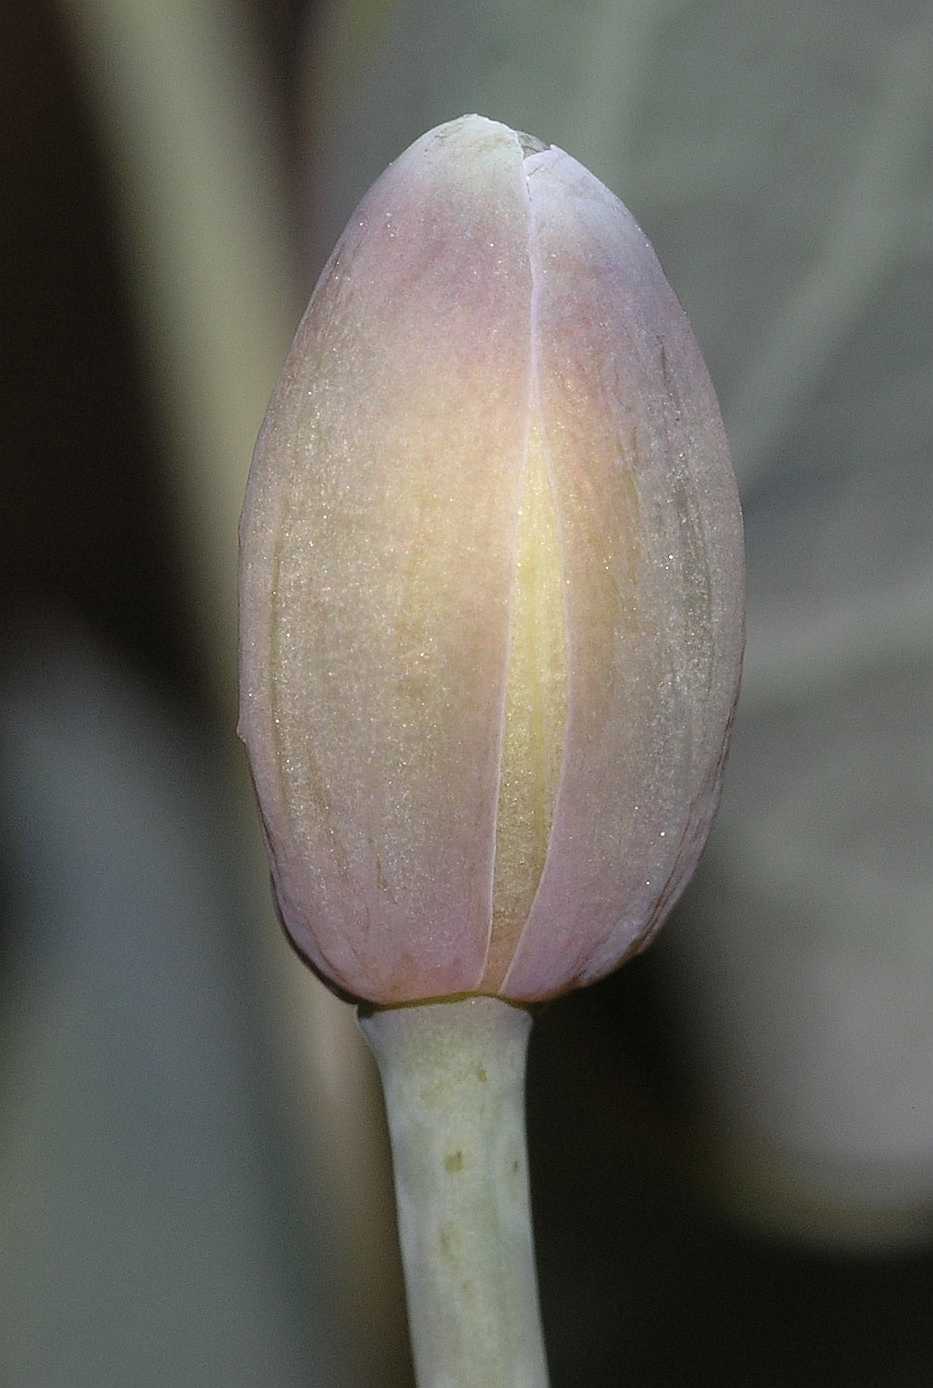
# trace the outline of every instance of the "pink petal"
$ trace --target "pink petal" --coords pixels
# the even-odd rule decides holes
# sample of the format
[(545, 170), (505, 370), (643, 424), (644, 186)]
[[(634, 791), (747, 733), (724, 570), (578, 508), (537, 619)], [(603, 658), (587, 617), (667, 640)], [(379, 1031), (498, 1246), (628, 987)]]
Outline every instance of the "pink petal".
[(241, 532), (242, 675), (241, 730), (250, 750), (283, 918), (297, 943), (319, 970), (353, 994), (385, 1002), (465, 991), (478, 985), (488, 944), (498, 771), (517, 504), (528, 414), (530, 277), (526, 200), (519, 143), (506, 128), (473, 116), (429, 132), (388, 168), (361, 204), (333, 254), (299, 330), (256, 449)]
[(640, 945), (669, 909), (696, 863), (716, 806), (724, 742), (737, 692), (742, 647), (743, 541), (737, 494), (714, 392), (686, 318), (643, 234), (620, 202), (576, 161), (556, 149), (526, 160), (531, 202), (538, 396), (561, 529), (569, 639), (569, 715), (563, 768), (544, 877), (502, 991), (516, 1000), (547, 996), (600, 977)]

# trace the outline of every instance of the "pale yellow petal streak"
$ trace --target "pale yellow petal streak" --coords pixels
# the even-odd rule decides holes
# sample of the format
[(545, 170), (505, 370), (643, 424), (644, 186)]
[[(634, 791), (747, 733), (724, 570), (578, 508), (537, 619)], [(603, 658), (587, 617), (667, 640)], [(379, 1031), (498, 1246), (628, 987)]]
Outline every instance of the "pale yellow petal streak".
[(536, 410), (529, 433), (526, 470), (518, 528), (515, 585), (512, 596), (510, 642), (497, 821), (491, 939), (482, 989), (495, 992), (505, 975), (537, 889), (546, 858), (563, 749), (567, 702), (566, 629), (562, 571), (557, 521), (540, 420)]

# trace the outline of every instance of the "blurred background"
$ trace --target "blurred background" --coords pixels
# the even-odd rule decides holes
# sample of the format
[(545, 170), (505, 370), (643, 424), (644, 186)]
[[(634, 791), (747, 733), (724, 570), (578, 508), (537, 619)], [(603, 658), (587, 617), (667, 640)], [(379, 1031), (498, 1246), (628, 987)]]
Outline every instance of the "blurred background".
[(529, 1126), (541, 1290), (554, 1385), (919, 1386), (933, 1382), (933, 740), (933, 19), (928, 0), (576, 0), (8, 0), (0, 12), (2, 412), (6, 530), (0, 554), (0, 1383), (11, 1388), (146, 1388), (150, 1385), (401, 1388), (411, 1381), (381, 1106), (352, 1015), (296, 962), (275, 923), (243, 754), (235, 738), (235, 527), (253, 440), (297, 319), (336, 236), (380, 169), (426, 128), (472, 110), (567, 148), (623, 197), (648, 233), (687, 309), (721, 397), (746, 511), (750, 588), (746, 678), (721, 815), (699, 875), (654, 949), (610, 980), (541, 1014), (530, 1054)]

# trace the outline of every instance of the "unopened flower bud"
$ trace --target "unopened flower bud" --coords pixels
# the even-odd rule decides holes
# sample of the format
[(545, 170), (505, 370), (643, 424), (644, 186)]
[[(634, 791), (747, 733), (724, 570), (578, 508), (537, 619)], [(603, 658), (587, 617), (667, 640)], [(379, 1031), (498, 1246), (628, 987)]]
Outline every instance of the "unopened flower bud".
[(743, 593), (743, 527), (716, 398), (691, 330), (647, 240), (621, 202), (569, 155), (474, 115), (430, 131), (385, 171), (355, 212), (319, 282), (299, 329), (256, 446), (241, 530), (241, 732), (248, 745), (282, 917), (296, 944), (319, 972), (345, 992), (383, 1004), (480, 991), (519, 1001), (545, 998), (599, 978), (644, 944), (670, 909), (694, 869), (712, 821), (741, 665)]

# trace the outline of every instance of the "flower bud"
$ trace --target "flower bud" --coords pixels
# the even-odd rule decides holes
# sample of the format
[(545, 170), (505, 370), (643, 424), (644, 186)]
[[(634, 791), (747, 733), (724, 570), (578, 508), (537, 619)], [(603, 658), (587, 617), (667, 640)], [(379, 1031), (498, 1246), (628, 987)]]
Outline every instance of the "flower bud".
[(324, 270), (296, 337), (256, 445), (241, 528), (241, 733), (249, 749), (281, 916), (299, 949), (327, 980), (355, 996), (386, 1004), (479, 991), (519, 1001), (545, 998), (597, 979), (645, 944), (678, 897), (699, 858), (718, 800), (721, 768), (738, 686), (742, 650), (743, 560), (741, 514), (716, 399), (689, 324), (646, 239), (621, 202), (568, 154), (473, 115), (429, 131), (388, 168), (360, 204)]

